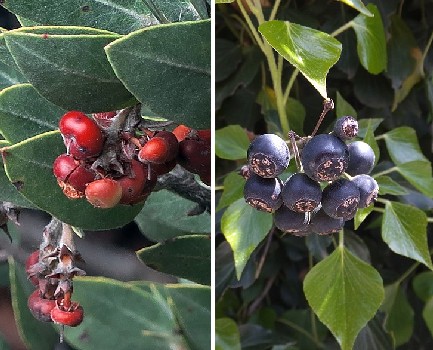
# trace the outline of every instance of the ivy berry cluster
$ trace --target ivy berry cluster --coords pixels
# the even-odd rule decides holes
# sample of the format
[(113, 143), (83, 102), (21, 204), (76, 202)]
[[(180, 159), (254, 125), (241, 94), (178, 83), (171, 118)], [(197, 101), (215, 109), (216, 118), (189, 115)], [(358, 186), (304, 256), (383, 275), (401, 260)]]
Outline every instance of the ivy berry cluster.
[(210, 130), (197, 131), (180, 124), (174, 131), (157, 130), (143, 126), (141, 116), (132, 109), (100, 113), (95, 113), (90, 117), (79, 111), (69, 111), (60, 118), (59, 127), (67, 152), (57, 157), (53, 164), (53, 172), (64, 194), (70, 199), (86, 198), (89, 203), (98, 208), (111, 208), (119, 204), (131, 205), (145, 201), (157, 184), (158, 177), (169, 172), (179, 163), (188, 170), (199, 175), (205, 183), (210, 184)]
[[(353, 218), (358, 208), (364, 208), (370, 205), (377, 197), (379, 189), (377, 182), (369, 175), (375, 164), (375, 155), (371, 147), (363, 141), (348, 142), (358, 135), (358, 123), (352, 116), (344, 116), (336, 121), (333, 131), (329, 134), (321, 134), (300, 138), (293, 132), (288, 133), (292, 152), (285, 140), (274, 134), (266, 134), (256, 137), (251, 143), (247, 152), (248, 162), (248, 173), (244, 191), (244, 197), (247, 203), (258, 210), (274, 213), (274, 225), (282, 231), (299, 236), (305, 236), (313, 232), (322, 235), (337, 232), (343, 228), (344, 222)], [(278, 177), (287, 169), (291, 158), (295, 159), (298, 171), (290, 176), (284, 184)], [(319, 124), (324, 117), (323, 112)]]

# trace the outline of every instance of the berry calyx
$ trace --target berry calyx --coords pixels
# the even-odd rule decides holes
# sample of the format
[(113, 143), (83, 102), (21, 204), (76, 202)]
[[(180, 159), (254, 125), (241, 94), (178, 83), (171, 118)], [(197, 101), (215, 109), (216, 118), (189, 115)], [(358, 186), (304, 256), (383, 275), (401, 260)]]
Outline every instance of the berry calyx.
[(303, 213), (312, 211), (319, 206), (322, 196), (322, 191), (318, 182), (312, 180), (305, 173), (294, 173), (286, 182), (282, 190), (282, 198), (285, 205), (290, 209), (294, 211)]
[(45, 322), (52, 322), (51, 311), (55, 308), (56, 304), (56, 300), (46, 299), (41, 297), (39, 289), (37, 289), (29, 296), (28, 301), (28, 307), (33, 316), (38, 320)]
[(96, 113), (92, 114), (93, 118), (99, 126), (103, 128), (107, 128), (111, 126), (113, 122), (113, 120), (116, 115), (116, 111), (111, 111), (109, 112), (104, 112)]
[(271, 212), (277, 209), (281, 206), (282, 202), (281, 195), (281, 183), (279, 179), (275, 178), (266, 179), (259, 176), (253, 173), (248, 179), (245, 184), (244, 189), (244, 197), (247, 203), (251, 206), (258, 210), (269, 212)]
[(375, 155), (373, 149), (366, 142), (360, 141), (356, 141), (348, 145), (349, 155), (349, 162), (346, 171), (349, 175), (354, 176), (362, 174), (369, 174), (372, 170), (374, 166), (375, 159)]
[(358, 187), (360, 194), (359, 208), (363, 208), (367, 207), (374, 202), (377, 198), (379, 190), (379, 187), (375, 179), (368, 175), (363, 174), (353, 177), (352, 182)]
[(164, 138), (158, 137), (153, 137), (142, 147), (138, 154), (138, 161), (145, 163), (154, 163), (159, 164), (164, 163), (168, 160), (170, 156), (169, 152), (170, 150), (168, 142)]
[(355, 214), (360, 200), (360, 192), (356, 185), (351, 181), (341, 178), (327, 186), (323, 191), (322, 200), (322, 207), (324, 212), (329, 216), (333, 218), (342, 218), (346, 220), (352, 219)]
[(77, 159), (84, 159), (98, 155), (102, 152), (104, 138), (102, 133), (95, 121), (90, 118), (84, 113), (77, 111), (71, 111), (63, 115), (59, 122), (59, 128), (69, 153)]
[(264, 135), (257, 136), (251, 143), (247, 151), (247, 156), (250, 167), (253, 172), (262, 177), (267, 178), (275, 177), (282, 173), (288, 166), (290, 159), (290, 155), (288, 147), (285, 141), (275, 134), (262, 134)]
[(87, 201), (95, 207), (100, 208), (111, 208), (118, 204), (122, 196), (122, 188), (120, 184), (116, 181), (112, 179), (106, 178), (96, 180), (88, 184), (85, 190), (85, 194)]
[(343, 141), (351, 139), (357, 136), (358, 134), (358, 123), (356, 119), (351, 116), (344, 116), (340, 118), (339, 118), (335, 123), (333, 131), (335, 135), (335, 136), (339, 137)]
[(39, 250), (36, 250), (30, 254), (26, 260), (25, 265), (26, 272), (29, 280), (30, 280), (33, 285), (38, 286), (39, 282), (38, 278), (34, 270), (34, 266), (39, 263)]
[(75, 327), (82, 323), (84, 316), (84, 311), (82, 307), (76, 302), (70, 302), (70, 307), (64, 307), (61, 302), (57, 302), (52, 310), (50, 315), (53, 322), (66, 326)]

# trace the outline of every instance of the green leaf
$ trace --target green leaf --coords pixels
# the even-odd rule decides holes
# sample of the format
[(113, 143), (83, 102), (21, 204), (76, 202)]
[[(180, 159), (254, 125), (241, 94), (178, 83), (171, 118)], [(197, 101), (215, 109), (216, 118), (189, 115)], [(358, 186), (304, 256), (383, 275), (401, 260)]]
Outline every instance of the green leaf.
[(397, 171), (410, 183), (418, 190), (422, 193), (433, 199), (433, 183), (431, 163), (428, 161), (413, 161), (408, 163), (398, 164)]
[(241, 350), (240, 337), (239, 330), (236, 323), (232, 319), (228, 318), (220, 318), (215, 320), (215, 350)]
[(414, 325), (414, 312), (405, 295), (401, 287), (399, 281), (385, 287), (385, 297), (383, 305), (381, 307), (382, 311), (386, 312), (385, 324), (385, 328), (393, 337), (396, 346), (399, 346), (409, 341), (413, 333)]
[(354, 345), (353, 350), (363, 350), (367, 349), (372, 350), (383, 350), (394, 349), (394, 342), (390, 334), (385, 330), (383, 326), (384, 320), (384, 315), (381, 313), (377, 313), (375, 317), (367, 323), (367, 324), (360, 332), (357, 337)]
[(28, 139), (4, 149), (3, 158), (7, 175), (12, 183), (16, 186), (21, 194), (38, 207), (54, 216), (60, 220), (83, 229), (92, 230), (100, 230), (123, 226), (133, 220), (142, 207), (142, 203), (134, 206), (119, 205), (110, 209), (96, 209), (84, 199), (70, 200), (62, 192), (52, 172), (52, 165), (57, 156), (65, 152), (65, 148), (58, 131), (51, 131)]
[(353, 26), (357, 39), (357, 50), (360, 61), (364, 68), (371, 74), (378, 74), (386, 68), (387, 64), (386, 39), (383, 25), (380, 13), (376, 6), (371, 3), (367, 5), (367, 9), (375, 16), (369, 17), (361, 13), (353, 21)]
[(108, 30), (122, 34), (126, 34), (135, 30), (160, 23), (194, 20), (207, 18), (207, 13), (200, 6), (193, 6), (197, 1), (183, 0), (173, 0), (166, 2), (157, 1), (113, 0), (104, 1), (92, 0), (79, 0), (75, 1), (63, 0), (58, 1), (50, 0), (42, 0), (38, 1), (38, 6), (34, 6), (34, 2), (30, 0), (8, 0), (3, 6), (12, 12), (29, 20), (47, 25), (72, 25), (99, 28)]
[(135, 221), (144, 235), (155, 242), (162, 242), (175, 237), (190, 234), (197, 234), (210, 233), (211, 227), (211, 219), (209, 213), (205, 212), (199, 215), (189, 216), (188, 214), (196, 207), (196, 203), (186, 199), (174, 193), (167, 190), (162, 190), (157, 192), (152, 193), (146, 202), (142, 210), (135, 219)]
[(365, 137), (366, 133), (367, 133), (368, 129), (371, 129), (374, 133), (383, 120), (382, 118), (369, 118), (367, 119), (362, 119), (358, 120), (359, 131), (358, 132), (358, 137), (362, 137), (361, 138)]
[(354, 219), (354, 229), (357, 230), (362, 223), (369, 215), (373, 210), (374, 209), (374, 205), (371, 205), (365, 208), (359, 208), (356, 213)]
[(235, 1), (236, 0), (215, 0), (216, 5), (217, 4), (230, 3), (231, 3)]
[(34, 291), (33, 286), (28, 282), (26, 274), (23, 268), (18, 265), (12, 258), (9, 258), (9, 274), (11, 290), (12, 302), (16, 324), (18, 328), (23, 341), (29, 349), (36, 350), (40, 350), (53, 349), (56, 343), (58, 343), (58, 336), (50, 324), (36, 320), (30, 312), (27, 303), (28, 296)]
[(86, 112), (98, 112), (109, 111), (122, 108), (137, 103), (132, 95), (122, 84), (116, 76), (105, 55), (104, 48), (107, 44), (120, 37), (120, 35), (101, 30), (81, 27), (46, 27), (23, 28), (11, 31), (4, 34), (7, 46), (20, 69), (29, 81), (40, 94), (53, 103), (67, 110), (80, 110)]
[(411, 258), (427, 266), (428, 268), (433, 269), (427, 242), (427, 234), (426, 230), (427, 224), (427, 218), (424, 212), (415, 207), (395, 202), (387, 202), (385, 208), (385, 212), (383, 216), (382, 227), (382, 239), (387, 243), (391, 250), (398, 254)]
[(375, 177), (375, 179), (379, 186), (379, 195), (391, 194), (392, 195), (405, 195), (409, 193), (406, 188), (403, 187), (391, 178), (388, 176), (378, 176), (380, 177)]
[(23, 76), (15, 62), (6, 46), (5, 40), (4, 38), (4, 34), (0, 34), (0, 90), (10, 86), (21, 83), (27, 82), (27, 79)]
[(423, 318), (431, 334), (433, 335), (433, 297), (427, 301), (422, 313), (423, 317)]
[(373, 150), (375, 156), (375, 160), (374, 164), (378, 164), (377, 163), (380, 157), (380, 150), (374, 135), (374, 122), (370, 120), (369, 121), (367, 125), (367, 128), (363, 141), (370, 145)]
[(304, 282), (304, 289), (305, 295), (310, 305), (319, 318), (331, 331), (336, 338), (343, 350), (352, 349), (356, 336), (360, 331), (375, 314), (384, 297), (384, 291), (380, 275), (374, 268), (353, 255), (343, 246), (339, 246), (332, 254), (312, 268), (306, 276)]
[(246, 159), (247, 155), (247, 150), (249, 146), (250, 142), (245, 129), (238, 125), (231, 125), (215, 131), (215, 152), (217, 156), (223, 159), (237, 160), (240, 159)]
[(219, 201), (217, 206), (216, 211), (218, 211), (228, 206), (237, 200), (243, 197), (243, 190), (245, 183), (245, 179), (237, 173), (231, 172), (225, 177), (224, 182), (224, 190)]
[(210, 285), (211, 279), (211, 241), (209, 236), (198, 235), (186, 236), (178, 237), (166, 242), (157, 244), (137, 251), (138, 256), (145, 264), (154, 269), (159, 271), (190, 280), (197, 283)]
[(10, 350), (10, 349), (3, 337), (3, 336), (0, 335), (0, 350)]
[(366, 8), (362, 1), (358, 0), (338, 0), (353, 8), (357, 10), (363, 14), (369, 17), (372, 17), (373, 15), (374, 14), (370, 12), (368, 8)]
[(269, 213), (259, 212), (247, 204), (243, 198), (241, 198), (229, 206), (224, 213), (221, 220), (221, 226), (223, 234), (233, 250), (237, 277), (239, 279), (248, 260), (253, 251), (266, 236), (269, 232), (272, 226), (272, 217)]
[(413, 284), (413, 288), (417, 297), (421, 299), (422, 301), (427, 302), (432, 296), (433, 298), (433, 272), (429, 271), (426, 271), (421, 273), (414, 277), (412, 284)]
[(111, 43), (106, 48), (108, 58), (119, 78), (125, 85), (137, 98), (144, 105), (160, 116), (194, 128), (210, 128), (211, 112), (211, 42), (210, 37), (211, 31), (210, 20), (196, 21), (154, 26), (137, 31)]
[(185, 347), (182, 337), (177, 334), (177, 326), (176, 321), (165, 300), (162, 300), (160, 293), (153, 287), (153, 292), (149, 292), (125, 283), (101, 277), (85, 277), (74, 279), (74, 297), (83, 307), (85, 311), (85, 316), (82, 324), (78, 327), (65, 327), (65, 337), (70, 344), (79, 349), (125, 349), (142, 348), (144, 343), (150, 349), (160, 349), (174, 347)]
[[(58, 129), (58, 122), (61, 116), (67, 111), (50, 102), (37, 93), (31, 84), (19, 84), (5, 89), (0, 92), (0, 132), (10, 143), (16, 143), (24, 140), (30, 137), (52, 130)], [(20, 125), (19, 129), (16, 125)]]
[(340, 42), (328, 34), (317, 30), (294, 23), (273, 20), (262, 24), (258, 27), (260, 32), (271, 46), (281, 55), (299, 70), (324, 98), (327, 98), (326, 85), (326, 77), (329, 70), (338, 60), (341, 54), (342, 46)]
[(351, 116), (355, 118), (357, 117), (357, 113), (355, 109), (350, 105), (350, 103), (345, 100), (337, 90), (336, 97), (336, 117), (338, 118), (344, 116)]
[(388, 152), (393, 162), (397, 165), (414, 161), (426, 161), (427, 159), (423, 154), (420, 148), (416, 134), (415, 130), (409, 127), (398, 127), (382, 135), (385, 140)]
[(216, 37), (215, 42), (215, 82), (220, 82), (227, 78), (236, 71), (242, 59), (242, 55), (241, 46), (234, 42)]

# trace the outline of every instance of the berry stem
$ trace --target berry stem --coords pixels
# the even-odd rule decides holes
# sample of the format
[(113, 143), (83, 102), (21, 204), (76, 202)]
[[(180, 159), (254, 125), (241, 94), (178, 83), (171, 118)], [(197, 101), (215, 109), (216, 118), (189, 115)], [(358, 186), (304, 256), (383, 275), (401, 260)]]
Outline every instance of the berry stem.
[(267, 254), (269, 250), (273, 235), (274, 231), (274, 229), (270, 229), (272, 230), (269, 232), (265, 247), (264, 248), (263, 252), (258, 265), (257, 268), (255, 275), (255, 279), (259, 279), (257, 278), (259, 277), (265, 262)]
[(289, 137), (293, 152), (297, 168), (297, 169), (299, 172), (303, 172), (303, 168), (299, 153), (298, 147), (296, 141), (295, 132), (291, 131), (289, 131), (288, 136)]
[(323, 101), (323, 109), (318, 121), (311, 135), (312, 138), (317, 132), (324, 118), (328, 112), (334, 109), (334, 103), (332, 99), (328, 98)]

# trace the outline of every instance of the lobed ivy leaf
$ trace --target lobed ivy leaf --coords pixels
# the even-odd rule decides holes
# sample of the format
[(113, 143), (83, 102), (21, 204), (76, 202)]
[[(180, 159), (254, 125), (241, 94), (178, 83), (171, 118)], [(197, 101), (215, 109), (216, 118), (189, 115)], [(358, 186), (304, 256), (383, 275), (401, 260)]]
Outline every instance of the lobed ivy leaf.
[(239, 330), (236, 323), (232, 319), (228, 318), (220, 318), (215, 320), (215, 350), (241, 350), (240, 337)]
[(425, 305), (425, 306), (422, 313), (423, 318), (431, 334), (433, 335), (433, 298), (430, 298)]
[(231, 172), (225, 177), (224, 182), (224, 190), (218, 202), (216, 209), (218, 211), (228, 206), (238, 199), (243, 198), (243, 190), (245, 183), (245, 179), (237, 173)]
[(383, 175), (383, 176), (374, 177), (379, 186), (379, 195), (391, 194), (392, 195), (405, 195), (409, 193), (407, 189), (403, 187), (398, 183), (391, 178), (391, 177)]
[(132, 93), (148, 108), (160, 116), (194, 128), (210, 128), (211, 100), (210, 96), (211, 88), (211, 59), (210, 20), (203, 20), (154, 26), (137, 31), (111, 43), (105, 48), (109, 60), (119, 78)]
[(146, 202), (141, 212), (136, 216), (135, 221), (144, 235), (148, 238), (156, 242), (162, 242), (178, 236), (193, 234), (199, 234), (210, 233), (211, 221), (209, 213), (205, 212), (201, 214), (190, 216), (189, 213), (196, 208), (196, 203), (182, 197), (174, 193), (167, 190), (162, 190), (157, 192), (152, 193)]
[(235, 160), (242, 159), (246, 159), (247, 155), (247, 150), (249, 146), (250, 142), (245, 129), (238, 125), (231, 125), (215, 131), (215, 153), (219, 158), (226, 159)]
[(361, 330), (357, 337), (354, 345), (352, 350), (362, 350), (366, 349), (385, 350), (394, 348), (394, 342), (390, 334), (385, 330), (383, 326), (384, 320), (384, 315), (381, 313), (377, 313), (373, 319), (369, 321), (365, 327)]
[(370, 12), (368, 8), (365, 6), (361, 0), (338, 0), (353, 8), (357, 10), (366, 16), (371, 17), (373, 17), (374, 16), (372, 12)]
[(394, 129), (384, 134), (383, 135), (386, 145), (389, 154), (393, 162), (397, 165), (414, 161), (427, 161), (427, 158), (423, 154), (419, 145), (415, 130), (409, 127), (403, 126)]
[(378, 118), (369, 118), (367, 119), (362, 119), (358, 120), (359, 131), (358, 132), (358, 137), (364, 138), (369, 128), (374, 132), (376, 130), (383, 120), (384, 119)]
[(433, 181), (431, 163), (428, 161), (413, 161), (397, 165), (397, 170), (401, 175), (419, 191), (429, 197), (433, 199)]
[[(58, 129), (58, 120), (67, 111), (43, 98), (30, 84), (18, 84), (5, 89), (0, 92), (0, 132), (6, 139), (12, 143), (16, 143), (45, 132)], [(19, 129), (16, 125), (20, 125)]]
[(373, 210), (374, 209), (374, 205), (371, 205), (365, 208), (359, 208), (356, 213), (354, 219), (354, 229), (357, 230), (362, 223), (370, 214)]
[(81, 27), (42, 27), (25, 27), (4, 33), (7, 46), (20, 70), (39, 93), (53, 103), (67, 110), (80, 110), (86, 112), (99, 112), (115, 110), (134, 104), (136, 100), (117, 78), (105, 55), (104, 46), (122, 36), (106, 31)]
[(221, 220), (221, 229), (226, 239), (229, 243), (233, 251), (237, 277), (239, 280), (251, 254), (254, 250), (269, 232), (272, 226), (272, 216), (268, 213), (258, 211), (247, 204), (243, 198), (236, 201), (229, 206), (224, 213)]
[(51, 131), (25, 140), (21, 142), (3, 149), (3, 159), (7, 175), (9, 179), (19, 191), (23, 195), (37, 207), (49, 213), (64, 222), (89, 230), (99, 230), (120, 227), (132, 221), (142, 208), (142, 203), (134, 206), (119, 205), (110, 209), (96, 209), (84, 199), (70, 200), (62, 192), (52, 172), (52, 165), (56, 157), (66, 151), (58, 131)]
[(223, 39), (216, 38), (215, 41), (215, 82), (219, 82), (224, 80), (237, 70), (237, 68), (242, 59), (241, 46), (231, 41)]
[(409, 205), (388, 201), (385, 206), (385, 212), (383, 216), (382, 227), (382, 237), (384, 241), (388, 245), (390, 249), (396, 253), (413, 259), (427, 266), (428, 268), (433, 269), (431, 258), (429, 252), (427, 240), (427, 218), (425, 213), (419, 209)]
[(10, 86), (21, 83), (27, 82), (27, 80), (22, 74), (15, 62), (6, 46), (5, 40), (4, 38), (4, 34), (0, 34), (0, 90)]
[(425, 271), (415, 276), (412, 282), (413, 288), (417, 297), (421, 299), (423, 302), (427, 302), (429, 299), (433, 297), (433, 272), (429, 271)]
[(320, 262), (309, 271), (304, 280), (304, 292), (309, 304), (320, 320), (328, 327), (335, 337), (343, 350), (351, 349), (359, 332), (375, 314), (383, 299), (384, 295), (383, 282), (378, 272), (371, 266), (353, 255), (343, 246), (339, 246), (332, 254)]
[(337, 90), (336, 97), (336, 111), (335, 113), (337, 118), (339, 118), (343, 116), (351, 116), (355, 118), (357, 117), (357, 113), (356, 111), (350, 103), (344, 99), (338, 91)]
[(156, 270), (176, 276), (187, 279), (194, 282), (202, 284), (210, 285), (211, 281), (211, 241), (209, 236), (205, 235), (194, 235), (192, 236), (181, 236), (165, 242), (141, 249), (137, 253), (138, 258), (150, 267)]
[(363, 67), (371, 74), (378, 74), (387, 68), (387, 57), (385, 33), (380, 12), (375, 5), (370, 3), (366, 8), (373, 14), (372, 18), (361, 13), (353, 21), (353, 26), (357, 39), (357, 50), (360, 61)]
[(161, 23), (195, 20), (208, 18), (206, 7), (203, 1), (193, 0), (181, 0), (162, 1), (111, 0), (106, 1), (90, 0), (42, 0), (38, 1), (38, 6), (34, 6), (34, 2), (30, 0), (8, 0), (3, 6), (23, 19), (23, 25), (42, 23), (46, 25), (70, 25), (91, 27), (109, 30), (121, 34), (126, 34), (139, 29)]
[(374, 152), (375, 158), (374, 164), (376, 165), (380, 157), (380, 150), (377, 142), (374, 135), (374, 122), (369, 120), (367, 124), (367, 128), (363, 141), (370, 145), (370, 146)]
[(320, 93), (323, 98), (327, 98), (326, 83), (326, 77), (330, 68), (338, 61), (342, 50), (342, 46), (340, 42), (328, 34), (317, 30), (294, 23), (275, 20), (263, 23), (259, 27), (259, 31), (270, 45), (281, 55), (300, 71), (306, 78), (316, 89)]

